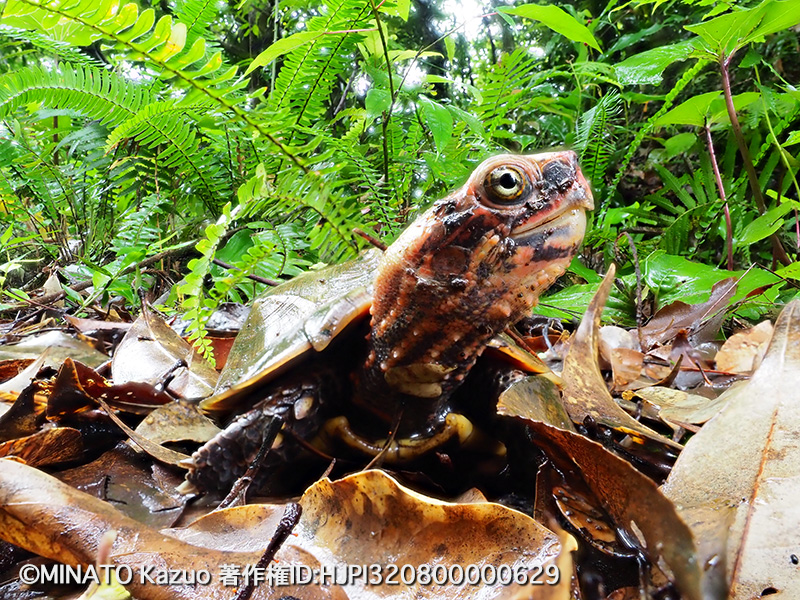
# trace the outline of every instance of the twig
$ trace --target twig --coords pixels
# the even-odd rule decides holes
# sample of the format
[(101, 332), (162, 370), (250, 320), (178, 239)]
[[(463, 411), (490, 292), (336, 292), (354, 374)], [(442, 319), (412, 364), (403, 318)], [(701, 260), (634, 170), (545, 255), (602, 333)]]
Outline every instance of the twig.
[(243, 499), (253, 479), (264, 463), (268, 454), (271, 449), (274, 442), (283, 425), (283, 419), (279, 416), (274, 416), (266, 427), (261, 445), (256, 455), (243, 475), (236, 481), (231, 490), (226, 497), (219, 505), (216, 510), (229, 507), (235, 504), (239, 498)]
[(636, 249), (633, 238), (628, 231), (623, 231), (617, 238), (615, 245), (618, 244), (620, 237), (625, 236), (628, 241), (630, 247), (636, 278), (636, 313), (637, 331), (640, 348), (644, 347), (643, 346), (642, 328), (644, 323), (644, 314), (642, 304), (642, 278), (637, 249)]
[[(260, 572), (266, 569), (269, 564), (273, 561), (275, 555), (283, 544), (299, 521), (302, 513), (302, 508), (300, 504), (296, 503), (287, 503), (284, 514), (280, 521), (275, 533), (269, 543), (267, 548), (255, 567), (254, 572)], [(233, 600), (248, 600), (251, 596), (254, 590), (254, 585), (252, 580), (248, 580), (239, 590)]]
[(723, 201), (726, 229), (727, 270), (733, 271), (732, 229), (732, 225), (729, 207), (726, 196), (713, 145), (710, 128), (706, 121), (705, 127), (705, 131), (710, 158), (721, 200)]
[(373, 246), (385, 252), (388, 247), (384, 242), (359, 228), (353, 228), (353, 233), (363, 238)]

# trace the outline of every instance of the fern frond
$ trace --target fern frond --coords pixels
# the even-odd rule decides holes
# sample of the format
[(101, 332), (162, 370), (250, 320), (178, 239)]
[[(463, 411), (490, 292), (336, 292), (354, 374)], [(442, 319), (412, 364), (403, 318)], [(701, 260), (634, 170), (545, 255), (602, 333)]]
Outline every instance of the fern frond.
[(186, 38), (187, 45), (192, 45), (197, 38), (211, 39), (209, 27), (217, 17), (219, 3), (215, 0), (179, 0), (177, 4), (175, 13), (179, 21), (185, 25), (187, 29)]
[(190, 104), (180, 104), (175, 101), (164, 101), (154, 102), (145, 106), (134, 116), (126, 120), (115, 128), (108, 137), (105, 150), (109, 151), (125, 138), (133, 138), (151, 147), (155, 145), (169, 141), (169, 136), (160, 125), (164, 121), (163, 117), (175, 117), (180, 118), (184, 113), (210, 109), (210, 101)]
[(0, 27), (0, 38), (6, 38), (6, 39), (29, 44), (50, 55), (59, 57), (61, 60), (88, 67), (104, 67), (103, 63), (81, 52), (68, 43), (56, 40), (46, 35), (3, 24)]
[(615, 149), (615, 142), (611, 128), (612, 121), (622, 112), (622, 100), (618, 92), (611, 92), (602, 97), (598, 103), (582, 115), (579, 121), (576, 148), (580, 155), (582, 169), (588, 178), (597, 186), (601, 184), (610, 160)]
[(145, 60), (150, 66), (160, 71), (161, 78), (173, 80), (189, 91), (184, 100), (188, 103), (196, 102), (200, 98), (208, 98), (223, 111), (230, 111), (266, 138), (294, 163), (303, 169), (302, 161), (271, 133), (270, 126), (238, 106), (243, 99), (238, 91), (247, 86), (249, 80), (237, 76), (237, 68), (226, 66), (219, 51), (207, 57), (205, 38), (198, 37), (187, 49), (186, 44), (187, 29), (184, 23), (173, 24), (171, 16), (165, 15), (155, 22), (155, 11), (151, 8), (140, 12), (137, 4), (129, 3), (120, 7), (115, 0), (101, 0), (99, 5), (84, 0), (74, 3), (57, 4), (44, 0), (8, 0), (3, 17), (4, 21), (15, 26), (36, 31), (42, 28), (42, 23), (51, 23), (54, 17), (76, 26), (70, 41), (78, 45), (91, 43), (100, 38), (116, 43), (117, 47)]
[(534, 80), (536, 73), (536, 60), (523, 48), (519, 48), (510, 54), (504, 55), (500, 61), (488, 74), (481, 87), (482, 101), (476, 106), (476, 111), (480, 116), (489, 135), (495, 137), (500, 129), (505, 128), (514, 129), (513, 112), (529, 103), (529, 88), (535, 84)]
[(354, 255), (358, 249), (353, 232), (354, 227), (363, 226), (359, 206), (353, 202), (344, 202), (341, 198), (333, 196), (330, 183), (322, 176), (308, 174), (296, 169), (285, 169), (276, 176), (266, 174), (266, 170), (260, 166), (255, 176), (239, 188), (238, 194), (243, 207), (241, 218), (250, 219), (257, 218), (279, 222), (305, 221), (305, 230), (310, 231), (310, 248), (323, 260), (331, 261)]
[(282, 116), (289, 125), (311, 126), (324, 114), (334, 85), (341, 74), (351, 69), (356, 45), (362, 36), (351, 31), (365, 26), (371, 14), (371, 4), (364, 0), (326, 0), (321, 7), (322, 15), (308, 21), (307, 31), (333, 32), (338, 31), (343, 32), (322, 35), (311, 42), (295, 49), (286, 56), (267, 103), (269, 110)]
[(0, 77), (0, 119), (12, 113), (23, 104), (40, 103), (51, 107), (68, 108), (78, 111), (86, 117), (108, 124), (115, 125), (135, 115), (143, 105), (152, 101), (147, 87), (122, 79), (115, 74), (98, 68), (63, 64), (57, 69), (45, 69), (41, 67), (27, 67)]

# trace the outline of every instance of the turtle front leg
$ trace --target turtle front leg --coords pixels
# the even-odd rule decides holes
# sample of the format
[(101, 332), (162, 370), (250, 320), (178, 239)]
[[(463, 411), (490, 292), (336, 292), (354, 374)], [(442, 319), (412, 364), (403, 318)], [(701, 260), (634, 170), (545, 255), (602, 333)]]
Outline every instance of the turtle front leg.
[(294, 465), (310, 456), (304, 444), (298, 440), (313, 439), (327, 418), (331, 416), (333, 408), (328, 399), (339, 395), (337, 380), (324, 370), (275, 385), (271, 393), (250, 410), (234, 418), (223, 431), (207, 442), (192, 455), (185, 483), (181, 488), (184, 493), (199, 491), (226, 494), (252, 463), (261, 447), (269, 424), (274, 418), (280, 418), (284, 423), (282, 430), (277, 436), (253, 484), (254, 490), (272, 492), (291, 485), (291, 478), (298, 470), (283, 473), (282, 467), (290, 463)]
[(409, 462), (443, 446), (452, 440), (457, 440), (460, 447), (467, 449), (479, 448), (497, 455), (505, 455), (505, 445), (489, 438), (473, 425), (471, 421), (464, 416), (456, 413), (450, 413), (446, 417), (442, 428), (431, 436), (372, 441), (356, 433), (351, 427), (348, 419), (343, 416), (330, 419), (324, 425), (313, 445), (325, 451), (333, 451), (333, 444), (338, 440), (351, 449), (372, 457), (381, 455), (384, 461), (389, 464)]

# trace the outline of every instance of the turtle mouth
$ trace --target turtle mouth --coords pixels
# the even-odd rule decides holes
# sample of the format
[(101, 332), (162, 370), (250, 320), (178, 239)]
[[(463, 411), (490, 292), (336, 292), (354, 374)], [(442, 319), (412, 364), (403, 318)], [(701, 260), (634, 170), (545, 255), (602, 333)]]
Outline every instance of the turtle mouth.
[(536, 236), (543, 235), (551, 235), (558, 232), (574, 232), (582, 235), (586, 220), (584, 208), (580, 207), (578, 208), (569, 208), (553, 214), (544, 221), (535, 221), (531, 223), (524, 224), (513, 231), (510, 237), (519, 242), (523, 242)]

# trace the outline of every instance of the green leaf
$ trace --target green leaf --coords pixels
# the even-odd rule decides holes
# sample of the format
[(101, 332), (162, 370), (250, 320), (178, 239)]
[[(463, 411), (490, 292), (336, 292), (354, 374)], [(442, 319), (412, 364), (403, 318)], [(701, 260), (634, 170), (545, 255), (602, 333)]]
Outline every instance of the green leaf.
[(473, 114), (457, 107), (452, 105), (448, 106), (448, 108), (455, 117), (465, 122), (471, 131), (482, 138), (486, 138), (486, 132), (480, 119)]
[[(656, 121), (657, 127), (671, 124), (678, 125), (691, 125), (702, 127), (707, 123), (711, 124), (718, 123), (726, 120), (728, 116), (722, 92), (718, 91), (698, 95), (691, 98), (668, 112)], [(754, 102), (760, 98), (760, 94), (756, 92), (747, 92), (733, 96), (734, 107), (738, 111)]]
[(691, 148), (697, 140), (697, 136), (693, 133), (689, 132), (685, 132), (671, 137), (665, 141), (665, 149), (669, 157), (673, 157), (685, 152)]
[(782, 144), (784, 147), (795, 144), (800, 143), (800, 130), (796, 130), (791, 133), (786, 141)]
[(512, 18), (506, 14), (504, 10), (499, 10), (498, 9), (497, 14), (506, 24), (510, 26), (514, 26), (514, 22)]
[(365, 106), (367, 113), (370, 118), (374, 118), (390, 108), (391, 104), (391, 94), (386, 90), (375, 88), (371, 88), (368, 92), (365, 99)]
[(710, 48), (719, 54), (729, 55), (751, 42), (761, 40), (766, 36), (789, 28), (800, 23), (800, 0), (767, 0), (754, 8), (735, 11), (695, 25), (685, 26), (686, 29), (698, 35), (708, 44)]
[(793, 203), (789, 202), (785, 202), (771, 209), (748, 224), (735, 241), (737, 247), (745, 247), (764, 239), (770, 236), (783, 226), (784, 222), (784, 216), (792, 209)]
[(380, 11), (386, 14), (400, 17), (403, 21), (407, 21), (408, 19), (410, 8), (410, 0), (394, 0), (385, 2), (380, 8)]
[(388, 52), (388, 54), (391, 61), (399, 61), (408, 60), (416, 58), (433, 57), (442, 57), (441, 53), (433, 51), (420, 52), (415, 50), (392, 50)]
[(642, 274), (644, 282), (657, 294), (659, 308), (678, 300), (691, 304), (705, 302), (709, 297), (714, 284), (731, 276), (740, 277), (736, 293), (730, 300), (731, 304), (738, 301), (757, 289), (781, 281), (777, 276), (756, 267), (746, 271), (729, 271), (700, 263), (690, 261), (685, 258), (668, 254), (661, 250), (657, 250), (647, 257), (642, 264)]
[(309, 43), (323, 35), (323, 32), (317, 31), (302, 31), (281, 39), (271, 45), (257, 56), (251, 63), (245, 73), (247, 75), (257, 68), (267, 65), (277, 58), (305, 44)]
[(453, 118), (447, 108), (438, 103), (423, 96), (419, 96), (419, 104), (423, 121), (430, 130), (438, 152), (442, 152), (451, 138), (453, 129)]
[[(584, 313), (595, 294), (600, 283), (595, 283), (571, 286), (553, 294), (540, 299), (540, 304), (534, 307), (533, 312), (535, 314), (563, 319), (578, 319)], [(619, 323), (632, 322), (633, 307), (620, 298), (618, 291), (613, 289), (603, 313), (603, 319)]]
[(776, 271), (776, 274), (782, 277), (789, 279), (800, 280), (800, 262), (793, 262), (793, 263)]
[(629, 57), (617, 65), (615, 69), (619, 83), (623, 85), (639, 85), (650, 84), (655, 85), (661, 83), (664, 70), (673, 62), (685, 60), (693, 52), (699, 41), (695, 38), (681, 42), (652, 49)]
[(444, 40), (448, 60), (452, 62), (455, 54), (455, 42), (452, 36), (446, 36)]
[(539, 21), (545, 26), (575, 42), (584, 43), (599, 51), (601, 50), (600, 45), (588, 28), (562, 9), (553, 5), (526, 4), (514, 7), (501, 7), (497, 9), (501, 17), (503, 13), (511, 14)]

